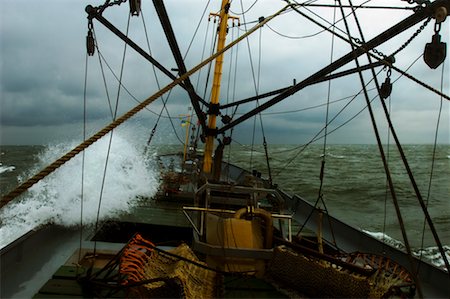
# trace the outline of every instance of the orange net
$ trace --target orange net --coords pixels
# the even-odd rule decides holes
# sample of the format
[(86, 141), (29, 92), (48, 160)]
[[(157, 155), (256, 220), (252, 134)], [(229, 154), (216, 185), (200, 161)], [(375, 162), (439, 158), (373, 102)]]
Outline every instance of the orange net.
[(200, 261), (185, 243), (169, 251), (165, 252), (155, 247), (154, 244), (146, 240), (137, 234), (124, 249), (121, 259), (119, 268), (120, 274), (125, 278), (121, 281), (123, 285), (137, 284), (131, 288), (128, 296), (136, 298), (158, 298), (162, 297), (167, 298), (212, 298), (217, 297), (218, 291), (216, 283), (220, 278), (215, 272), (199, 266), (206, 265)]

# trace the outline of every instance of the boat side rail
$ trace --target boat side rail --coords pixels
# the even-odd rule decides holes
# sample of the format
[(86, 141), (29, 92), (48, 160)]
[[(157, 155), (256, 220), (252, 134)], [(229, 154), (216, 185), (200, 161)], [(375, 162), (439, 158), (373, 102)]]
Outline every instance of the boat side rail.
[[(448, 282), (448, 275), (444, 270), (440, 269), (426, 261), (413, 257), (414, 263), (414, 268), (411, 268), (406, 252), (386, 244), (361, 230), (343, 222), (329, 215), (323, 218), (323, 238), (329, 242), (334, 243), (333, 236), (335, 236), (335, 241), (341, 251), (348, 252), (356, 252), (356, 251), (386, 256), (400, 264), (411, 272), (420, 269), (419, 275), (422, 287), (428, 297), (434, 297), (438, 298), (447, 297), (450, 292), (450, 285)], [(318, 219), (319, 210), (300, 196), (294, 195), (291, 200), (286, 201), (287, 205), (293, 212), (293, 219), (299, 223), (304, 223), (305, 227), (313, 231), (317, 231), (319, 223), (313, 219)], [(329, 231), (332, 226), (334, 232)]]
[[(194, 220), (188, 212), (200, 212), (201, 214), (200, 220), (204, 219), (205, 213), (216, 213), (234, 215), (236, 214), (237, 210), (217, 209), (211, 208), (207, 208), (188, 206), (183, 206), (183, 212), (194, 229), (199, 236), (203, 236), (205, 227), (204, 226), (204, 221), (200, 221), (200, 228), (196, 225)], [(292, 240), (292, 215), (281, 214), (275, 213), (270, 213), (272, 218), (287, 221), (288, 225), (288, 232), (287, 239), (290, 243)]]
[(203, 192), (208, 190), (213, 191), (224, 191), (232, 193), (240, 193), (251, 194), (255, 192), (262, 192), (274, 194), (277, 193), (275, 189), (262, 188), (258, 187), (245, 186), (228, 184), (215, 184), (209, 182), (204, 184), (196, 190), (196, 194), (199, 194)]

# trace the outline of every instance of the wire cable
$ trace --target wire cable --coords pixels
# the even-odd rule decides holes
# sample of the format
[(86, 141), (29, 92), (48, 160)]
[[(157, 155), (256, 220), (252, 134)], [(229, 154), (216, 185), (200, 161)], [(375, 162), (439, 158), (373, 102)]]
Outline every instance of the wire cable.
[[(101, 206), (103, 197), (106, 178), (111, 149), (113, 137), (114, 130), (111, 130), (106, 157), (104, 168), (101, 185), (98, 205), (94, 232), (98, 233), (98, 226), (100, 215)], [(119, 83), (113, 117), (113, 121), (116, 120), (119, 104), (121, 88), (121, 84)], [(120, 77), (119, 76), (120, 82), (122, 82), (123, 73), (125, 64), (125, 60), (127, 47), (127, 43), (125, 41), (124, 47), (121, 66)], [(128, 36), (131, 16), (131, 12), (128, 16), (128, 19), (126, 32), (126, 36)], [(93, 254), (94, 258), (96, 255), (97, 241), (94, 242)]]

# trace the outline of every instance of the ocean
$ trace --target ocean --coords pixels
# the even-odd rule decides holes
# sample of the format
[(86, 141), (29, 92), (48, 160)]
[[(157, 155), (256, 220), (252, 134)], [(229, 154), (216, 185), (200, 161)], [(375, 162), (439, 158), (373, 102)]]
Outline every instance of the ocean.
[[(269, 161), (273, 182), (290, 194), (297, 194), (314, 204), (319, 195), (321, 165), (323, 157), (325, 162), (322, 192), (322, 197), (330, 214), (377, 237), (387, 239), (392, 246), (402, 247), (402, 238), (391, 196), (387, 188), (386, 180), (377, 145), (326, 145), (325, 156), (323, 145), (314, 144), (307, 147), (296, 145), (268, 145)], [(80, 220), (81, 167), (82, 155), (78, 156), (43, 181), (37, 184), (24, 194), (20, 202), (9, 204), (0, 212), (0, 248), (34, 227), (50, 222), (74, 227)], [(101, 219), (131, 209), (136, 197), (143, 194), (150, 195), (156, 192), (159, 180), (155, 164), (155, 154), (180, 150), (179, 146), (152, 145), (151, 151), (143, 158), (143, 148), (128, 142), (126, 137), (116, 134), (113, 140), (111, 156), (108, 161), (108, 174), (105, 180), (105, 189), (102, 196), (103, 200)], [(433, 145), (405, 145), (404, 150), (423, 198), (427, 201), (428, 209), (440, 238), (450, 259), (450, 145), (438, 145), (433, 156)], [(417, 254), (422, 249), (424, 254), (437, 265), (444, 266), (427, 224), (424, 229), (424, 216), (394, 145), (388, 145), (385, 149), (410, 243)], [(24, 180), (75, 146), (77, 144), (69, 142), (50, 146), (2, 146), (0, 153), (0, 193), (4, 195)], [(83, 185), (85, 206), (83, 223), (92, 223), (95, 219), (109, 138), (104, 138), (92, 146), (85, 154), (85, 181)], [(263, 146), (233, 145), (224, 151), (224, 159), (244, 168), (261, 172), (266, 178), (269, 174)]]

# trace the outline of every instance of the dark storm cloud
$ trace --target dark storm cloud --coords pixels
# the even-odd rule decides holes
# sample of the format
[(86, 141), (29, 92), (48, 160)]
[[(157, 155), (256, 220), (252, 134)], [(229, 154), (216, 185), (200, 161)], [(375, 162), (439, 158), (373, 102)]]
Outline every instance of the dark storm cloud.
[[(39, 129), (56, 132), (61, 125), (75, 126), (83, 120), (86, 20), (85, 6), (94, 1), (24, 1), (2, 0), (0, 4), (1, 93), (0, 122), (3, 137), (23, 134), (24, 140), (31, 140), (25, 131), (33, 132), (33, 140), (38, 140)], [(290, 39), (282, 37), (267, 27), (263, 27), (261, 34), (256, 33), (233, 50), (239, 53), (239, 66), (243, 68), (253, 62), (253, 71), (249, 68), (236, 72), (236, 94), (226, 85), (221, 89), (221, 101), (238, 100), (291, 85), (294, 78), (298, 83), (330, 62), (330, 34), (322, 33), (308, 39)], [(276, 143), (303, 143), (323, 128), (325, 120), (325, 106), (294, 113), (269, 114), (303, 109), (325, 103), (327, 99), (327, 82), (308, 87), (273, 107), (263, 112), (264, 129)], [(407, 142), (431, 142), (440, 99), (402, 77), (393, 87), (393, 121), (400, 126), (399, 131)], [(137, 100), (143, 100), (158, 90), (151, 65), (128, 48), (122, 82)], [(205, 2), (192, 0), (182, 2), (192, 9), (180, 9), (178, 1), (165, 1), (183, 56), (187, 50)], [(88, 121), (102, 122), (112, 118), (98, 62), (98, 55), (89, 58), (88, 84), (87, 89)], [(144, 2), (144, 12), (154, 57), (170, 70), (175, 64), (151, 3)], [(98, 42), (103, 55), (118, 77), (120, 73), (123, 44), (99, 23), (94, 22)], [(368, 116), (365, 111), (336, 133), (335, 142), (373, 142)], [(302, 36), (321, 32), (317, 26), (304, 22), (303, 18), (292, 12), (272, 22), (270, 27), (288, 36)], [(418, 56), (434, 32), (429, 25), (398, 57), (398, 66), (404, 70)], [(332, 82), (331, 102), (360, 92), (361, 85), (356, 75), (348, 79), (340, 79)], [(188, 69), (199, 63), (207, 24), (200, 28), (185, 61)], [(338, 127), (353, 117), (366, 104), (361, 95), (330, 124), (330, 129)], [(410, 70), (419, 78), (434, 86), (439, 84), (440, 70), (430, 71), (421, 60)], [(189, 99), (183, 90), (176, 88), (171, 93), (169, 103), (174, 115), (185, 113)], [(285, 2), (275, 1), (260, 1), (251, 12), (255, 14), (246, 21), (253, 21), (276, 11)], [(128, 4), (105, 11), (105, 16), (125, 33)], [(141, 19), (131, 18), (130, 36), (147, 51)], [(118, 83), (104, 63), (110, 101), (115, 102), (117, 95)], [(239, 125), (234, 133), (245, 143), (252, 134), (253, 119), (246, 123)], [(448, 103), (444, 103), (441, 134), (443, 142), (448, 142), (449, 128)], [(119, 116), (137, 103), (121, 89)], [(416, 29), (412, 29), (392, 45), (382, 46), (378, 49), (388, 54), (403, 44)], [(337, 40), (334, 60), (348, 52), (350, 47)], [(349, 100), (343, 100), (330, 105), (330, 119), (338, 113)], [(229, 60), (232, 56), (230, 52), (225, 55), (223, 78), (225, 83), (229, 78)], [(152, 127), (154, 114), (147, 111), (140, 116)], [(159, 114), (162, 105), (160, 99), (148, 108)], [(238, 113), (243, 113), (255, 107), (255, 103), (240, 106)], [(262, 47), (261, 58), (262, 64), (258, 66), (258, 48), (260, 35)], [(373, 12), (360, 14), (366, 22), (375, 17)], [(369, 37), (381, 30), (372, 26), (366, 28)], [(164, 86), (171, 81), (166, 77), (159, 75), (160, 86)], [(241, 11), (240, 3), (234, 3), (232, 11)], [(330, 18), (330, 11), (321, 11), (322, 16)], [(207, 72), (206, 67), (199, 76), (204, 80)], [(399, 20), (404, 12), (400, 11), (394, 17)], [(210, 54), (209, 41), (204, 58)], [(367, 81), (371, 76), (367, 71), (364, 75)], [(199, 85), (199, 92), (202, 96), (204, 87)], [(238, 34), (233, 28), (228, 35)], [(448, 94), (448, 81), (443, 89)], [(198, 74), (190, 77), (195, 83)], [(385, 79), (384, 71), (380, 76), (380, 81)], [(248, 46), (254, 53), (249, 57)], [(353, 62), (344, 68), (355, 67)], [(374, 111), (381, 111), (377, 103)], [(393, 22), (395, 18), (382, 18)], [(394, 80), (399, 74), (393, 73)], [(209, 93), (204, 97), (209, 101)], [(50, 138), (50, 133), (42, 134)], [(212, 4), (209, 10), (214, 11)]]

